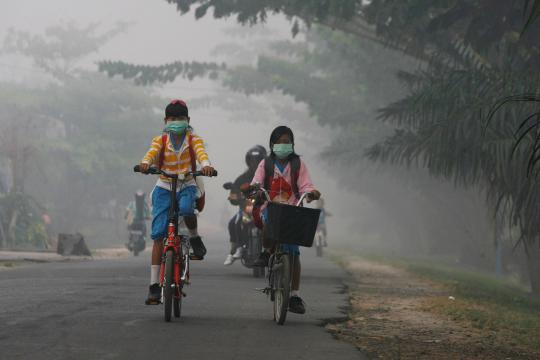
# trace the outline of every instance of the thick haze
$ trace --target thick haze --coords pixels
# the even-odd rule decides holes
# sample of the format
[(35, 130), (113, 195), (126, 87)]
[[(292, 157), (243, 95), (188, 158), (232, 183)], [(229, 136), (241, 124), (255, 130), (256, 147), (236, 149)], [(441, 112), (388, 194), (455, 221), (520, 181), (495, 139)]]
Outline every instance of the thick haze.
[[(130, 23), (128, 30), (113, 39), (82, 65), (90, 69), (95, 68), (94, 60), (121, 60), (135, 63), (156, 65), (178, 60), (223, 61), (212, 51), (220, 44), (231, 41), (231, 36), (223, 32), (236, 28), (241, 32), (251, 32), (250, 28), (240, 26), (232, 18), (228, 21), (216, 21), (208, 17), (197, 21), (190, 15), (181, 17), (173, 7), (164, 1), (124, 0), (71, 1), (67, 0), (34, 1), (24, 0), (3, 0), (0, 11), (0, 39), (4, 38), (9, 28), (40, 34), (49, 26), (70, 22), (83, 26), (99, 22), (101, 31), (106, 31), (119, 22)], [(224, 224), (235, 209), (225, 201), (227, 194), (221, 187), (224, 182), (232, 180), (244, 170), (244, 152), (256, 143), (268, 146), (269, 134), (274, 127), (281, 124), (288, 124), (295, 130), (297, 151), (303, 155), (311, 171), (314, 182), (327, 199), (327, 207), (334, 216), (329, 219), (329, 229), (335, 238), (338, 228), (345, 233), (357, 230), (357, 226), (352, 226), (361, 214), (362, 198), (355, 193), (346, 193), (340, 189), (335, 176), (328, 172), (328, 167), (319, 160), (319, 153), (330, 144), (331, 127), (321, 128), (314, 120), (311, 124), (302, 123), (302, 130), (287, 118), (281, 119), (276, 116), (271, 122), (259, 121), (257, 112), (253, 114), (253, 121), (233, 119), (235, 115), (219, 108), (207, 107), (190, 107), (191, 122), (199, 135), (206, 140), (211, 161), (221, 174), (218, 178), (205, 180), (207, 191), (207, 207), (200, 220), (204, 225), (201, 232), (220, 232), (224, 240), (228, 237)], [(203, 96), (214, 94), (224, 94), (228, 91), (208, 80), (198, 80), (192, 81), (178, 80), (156, 90), (166, 98), (184, 98), (189, 102)], [(15, 56), (2, 56), (0, 60), (0, 74), (2, 80), (21, 81), (34, 81), (40, 78), (40, 71)], [(291, 40), (290, 23), (280, 17), (271, 17), (265, 26), (276, 39)], [(146, 151), (152, 137), (160, 133), (162, 126), (162, 114), (147, 120), (155, 123), (155, 131), (140, 139), (140, 152), (133, 155), (133, 164), (137, 163)], [(151, 190), (154, 179), (142, 178), (141, 183), (147, 192)], [(210, 230), (210, 223), (219, 218), (219, 225)], [(132, 199), (118, 199), (121, 205)], [(128, 172), (132, 164), (125, 164)], [(307, 112), (299, 105), (301, 112)]]

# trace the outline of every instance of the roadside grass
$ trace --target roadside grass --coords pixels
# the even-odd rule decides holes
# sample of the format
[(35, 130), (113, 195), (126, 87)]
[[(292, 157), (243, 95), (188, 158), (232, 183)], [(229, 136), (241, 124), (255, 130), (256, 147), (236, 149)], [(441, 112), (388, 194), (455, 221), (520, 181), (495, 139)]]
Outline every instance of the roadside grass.
[(22, 261), (6, 260), (0, 260), (0, 267), (11, 268), (21, 265), (22, 265)]
[(467, 323), (476, 328), (497, 333), (510, 342), (540, 351), (540, 301), (533, 299), (525, 289), (509, 282), (489, 275), (440, 266), (410, 263), (405, 265), (406, 270), (443, 286), (454, 300), (446, 296), (427, 298), (421, 306), (425, 310), (448, 317), (454, 321)]
[[(495, 333), (510, 344), (520, 345), (540, 352), (540, 300), (532, 298), (527, 288), (508, 279), (496, 277), (492, 275), (471, 270), (459, 268), (446, 259), (415, 259), (375, 254), (364, 255), (358, 256), (367, 260), (382, 263), (403, 269), (440, 287), (446, 295), (426, 297), (424, 301), (419, 305), (421, 310), (427, 311), (453, 320), (464, 325), (492, 333)], [(331, 259), (343, 265), (350, 256), (350, 253), (334, 253)]]

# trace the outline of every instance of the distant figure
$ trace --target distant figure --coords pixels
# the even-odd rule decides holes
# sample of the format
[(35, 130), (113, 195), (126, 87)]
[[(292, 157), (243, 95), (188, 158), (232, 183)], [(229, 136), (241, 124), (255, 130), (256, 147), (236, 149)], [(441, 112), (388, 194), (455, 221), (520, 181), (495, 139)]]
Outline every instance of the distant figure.
[(134, 229), (143, 231), (143, 235), (146, 236), (146, 225), (145, 220), (151, 219), (151, 215), (149, 206), (146, 200), (146, 196), (143, 190), (138, 189), (135, 193), (135, 200), (130, 201), (126, 209), (124, 217), (126, 221), (128, 230)]
[(327, 231), (326, 218), (327, 216), (331, 216), (332, 215), (326, 211), (325, 205), (324, 198), (321, 197), (321, 198), (312, 202), (312, 207), (316, 209), (320, 209), (321, 211), (319, 218), (318, 226), (318, 230), (323, 232), (324, 237), (324, 246), (327, 246)]

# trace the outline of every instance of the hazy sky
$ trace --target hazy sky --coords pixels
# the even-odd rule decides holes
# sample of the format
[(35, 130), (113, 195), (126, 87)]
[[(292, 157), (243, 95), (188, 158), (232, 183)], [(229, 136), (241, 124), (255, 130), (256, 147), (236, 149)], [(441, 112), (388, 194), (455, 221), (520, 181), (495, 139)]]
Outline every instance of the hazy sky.
[[(231, 39), (224, 34), (224, 29), (241, 28), (233, 19), (219, 20), (208, 17), (196, 21), (192, 13), (181, 17), (175, 7), (162, 0), (46, 0), (0, 0), (0, 41), (10, 27), (39, 34), (49, 26), (65, 22), (73, 21), (82, 26), (92, 23), (100, 23), (103, 31), (110, 29), (119, 21), (133, 23), (127, 32), (116, 37), (93, 56), (87, 66), (93, 66), (95, 60), (107, 59), (122, 60), (136, 63), (161, 64), (178, 60), (205, 60), (222, 61), (211, 53), (218, 44)], [(234, 121), (231, 114), (217, 108), (191, 109), (193, 124), (202, 137), (207, 141), (211, 158), (221, 174), (219, 178), (207, 180), (208, 191), (211, 196), (209, 213), (219, 217), (222, 210), (230, 212), (234, 209), (225, 203), (226, 193), (220, 188), (223, 182), (234, 179), (244, 168), (243, 158), (246, 150), (255, 144), (267, 145), (270, 132), (276, 125), (289, 123), (287, 119), (276, 118), (273, 123)], [(333, 177), (321, 166), (317, 166), (317, 155), (329, 142), (329, 128), (322, 128), (313, 121), (313, 127), (309, 133), (297, 131), (297, 148), (310, 166), (315, 183), (323, 192), (330, 195), (327, 203), (334, 207), (333, 212), (337, 217), (354, 219), (357, 215), (348, 211), (340, 212), (340, 208), (354, 206), (359, 197), (342, 193)], [(225, 91), (214, 83), (207, 80), (190, 83), (182, 80), (166, 86), (162, 92), (168, 97), (190, 100), (217, 91)], [(283, 17), (270, 17), (266, 27), (283, 39), (291, 39), (290, 25)], [(25, 73), (31, 72), (27, 65), (10, 58), (0, 58), (0, 68), (24, 77)], [(145, 152), (150, 140), (150, 135), (148, 139), (141, 139), (141, 157)], [(161, 131), (162, 119), (148, 119), (156, 122), (156, 135)], [(258, 114), (252, 114), (255, 120)]]

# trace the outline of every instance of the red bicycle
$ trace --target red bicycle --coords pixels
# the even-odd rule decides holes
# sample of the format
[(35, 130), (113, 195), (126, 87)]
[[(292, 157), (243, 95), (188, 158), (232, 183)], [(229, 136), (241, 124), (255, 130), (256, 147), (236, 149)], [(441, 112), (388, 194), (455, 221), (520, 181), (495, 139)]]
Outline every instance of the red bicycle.
[[(173, 309), (175, 318), (180, 318), (181, 312), (182, 298), (186, 296), (183, 290), (184, 285), (189, 284), (189, 265), (190, 255), (189, 250), (190, 248), (189, 237), (178, 234), (178, 218), (179, 216), (177, 206), (176, 193), (179, 177), (177, 174), (169, 174), (159, 169), (151, 167), (145, 174), (162, 175), (171, 179), (171, 206), (169, 210), (168, 234), (162, 243), (164, 247), (160, 271), (160, 284), (162, 291), (162, 296), (161, 301), (164, 305), (164, 313), (165, 321), (170, 322)], [(205, 176), (199, 170), (194, 172), (189, 172), (183, 175), (185, 181), (188, 177)], [(134, 167), (134, 172), (141, 172), (138, 165)], [(217, 176), (216, 170), (211, 176)]]

